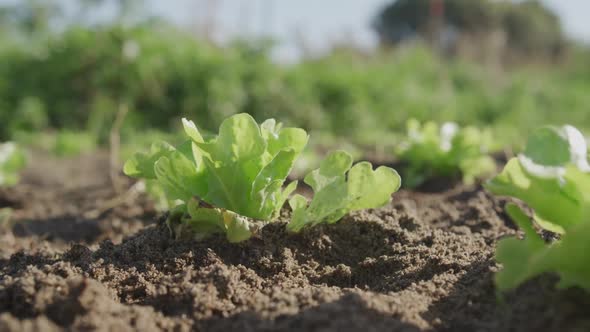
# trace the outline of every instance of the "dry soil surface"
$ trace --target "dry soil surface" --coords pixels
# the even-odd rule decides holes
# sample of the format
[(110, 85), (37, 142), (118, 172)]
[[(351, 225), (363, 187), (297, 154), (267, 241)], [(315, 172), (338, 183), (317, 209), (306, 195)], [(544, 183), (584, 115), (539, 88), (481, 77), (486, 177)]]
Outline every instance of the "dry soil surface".
[[(115, 193), (108, 175), (108, 162), (103, 153), (66, 160), (37, 156), (36, 167), (28, 169), (21, 185), (0, 192), (0, 205), (14, 209), (12, 220), (2, 225), (0, 232), (0, 331), (58, 331), (62, 330), (143, 331), (447, 331), (590, 331), (590, 296), (579, 289), (556, 290), (554, 276), (547, 275), (531, 281), (514, 291), (500, 296), (494, 289), (493, 276), (499, 267), (494, 260), (495, 245), (500, 238), (516, 234), (515, 228), (503, 211), (505, 201), (494, 198), (479, 187), (470, 188), (458, 187), (439, 193), (398, 192), (389, 207), (352, 214), (337, 224), (308, 229), (299, 234), (288, 234), (284, 227), (290, 211), (285, 210), (283, 221), (265, 227), (259, 236), (241, 244), (229, 244), (219, 237), (200, 242), (174, 240), (147, 198), (132, 191)], [(133, 187), (132, 181), (122, 178), (126, 190)]]

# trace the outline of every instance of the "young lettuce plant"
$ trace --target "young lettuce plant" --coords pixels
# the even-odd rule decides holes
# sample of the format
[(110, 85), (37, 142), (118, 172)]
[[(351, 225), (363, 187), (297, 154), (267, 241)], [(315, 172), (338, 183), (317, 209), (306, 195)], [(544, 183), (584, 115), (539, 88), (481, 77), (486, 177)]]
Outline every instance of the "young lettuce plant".
[(416, 120), (412, 119), (407, 122), (407, 130), (408, 138), (397, 147), (396, 152), (400, 160), (408, 163), (407, 171), (403, 174), (405, 185), (411, 188), (418, 186), (428, 179), (436, 176), (447, 177), (462, 176), (463, 182), (471, 185), (477, 178), (492, 174), (497, 169), (494, 160), (487, 153), (492, 141), (490, 131), (481, 131), (473, 127), (459, 128), (457, 124), (448, 122), (439, 127), (435, 122), (428, 122), (422, 125)]
[(26, 165), (27, 160), (26, 155), (14, 142), (7, 142), (0, 145), (0, 187), (11, 186), (16, 185), (20, 178), (19, 173)]
[[(16, 185), (20, 179), (20, 171), (26, 166), (27, 160), (25, 152), (20, 149), (14, 142), (7, 142), (0, 145), (0, 187), (8, 187)], [(12, 212), (12, 208), (0, 208), (0, 225), (11, 218)]]
[(322, 161), (319, 169), (312, 171), (305, 177), (304, 182), (313, 188), (314, 195), (309, 205), (306, 198), (301, 195), (295, 195), (288, 201), (293, 211), (291, 220), (287, 227), (291, 232), (298, 232), (306, 226), (311, 226), (323, 223), (334, 223), (341, 219), (347, 213), (353, 211), (384, 206), (390, 202), (392, 194), (398, 190), (401, 184), (401, 178), (395, 170), (382, 166), (374, 170), (369, 162), (361, 162), (352, 166), (353, 161), (351, 155), (343, 151), (335, 151)]
[(590, 291), (590, 201), (590, 167), (587, 156), (587, 145), (583, 135), (575, 128), (571, 126), (558, 127), (544, 127), (537, 130), (530, 136), (524, 153), (509, 161), (502, 173), (487, 183), (486, 188), (495, 194), (514, 197), (523, 201), (534, 210), (533, 220), (538, 227), (562, 235), (559, 240), (549, 244), (545, 243), (535, 230), (528, 217), (520, 208), (513, 204), (507, 206), (507, 212), (525, 233), (524, 241), (513, 238), (500, 240), (497, 250), (497, 259), (504, 267), (496, 276), (496, 284), (500, 290), (512, 289), (527, 280), (545, 272), (552, 272), (560, 275), (560, 287), (578, 286)]
[(299, 155), (307, 143), (308, 135), (304, 130), (297, 128), (283, 128), (272, 119), (266, 121), (259, 126), (249, 114), (237, 114), (223, 121), (218, 136), (205, 140), (193, 122), (183, 119), (184, 130), (189, 139), (178, 147), (174, 147), (164, 142), (154, 144), (149, 154), (138, 153), (126, 163), (124, 169), (126, 174), (133, 177), (156, 181), (162, 187), (170, 201), (177, 201), (178, 205), (170, 213), (167, 222), (176, 238), (189, 234), (202, 237), (215, 233), (225, 233), (230, 242), (238, 242), (249, 238), (262, 225), (277, 218), (281, 208), (291, 193), (295, 190), (297, 183), (293, 182), (283, 189), (284, 182)]

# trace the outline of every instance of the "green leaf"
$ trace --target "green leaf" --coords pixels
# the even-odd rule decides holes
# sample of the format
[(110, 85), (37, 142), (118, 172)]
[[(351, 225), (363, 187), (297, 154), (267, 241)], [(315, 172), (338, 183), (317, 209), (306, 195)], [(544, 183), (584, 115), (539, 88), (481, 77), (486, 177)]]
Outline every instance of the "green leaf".
[(348, 208), (351, 210), (359, 210), (383, 206), (389, 203), (391, 199), (391, 194), (397, 191), (400, 187), (401, 183), (401, 179), (398, 173), (392, 168), (382, 166), (373, 171), (372, 166), (369, 162), (361, 162), (352, 167), (348, 175), (348, 189), (349, 199)]
[[(291, 194), (297, 189), (298, 181), (294, 181), (288, 184), (282, 192), (281, 197), (277, 203), (280, 207), (282, 207), (288, 199)], [(275, 216), (273, 217), (277, 218), (280, 212), (280, 208), (275, 211)]]
[(266, 148), (266, 143), (261, 134), (258, 126), (252, 117), (246, 114), (238, 114), (227, 119), (221, 124), (219, 136), (209, 143), (196, 143), (205, 153), (204, 161), (210, 174), (208, 184), (210, 190), (204, 199), (214, 205), (226, 208), (238, 213), (246, 214), (250, 208), (250, 193), (256, 177), (263, 167), (262, 157)]
[(27, 157), (24, 151), (19, 148), (14, 142), (7, 142), (0, 145), (0, 186), (12, 186), (17, 184), (20, 178), (19, 173), (27, 164)]
[(307, 222), (306, 217), (306, 209), (308, 202), (304, 196), (297, 194), (292, 197), (289, 201), (289, 204), (293, 212), (292, 213), (291, 220), (287, 226), (288, 229), (293, 232), (298, 232), (305, 226)]
[(224, 163), (234, 163), (247, 161), (261, 156), (265, 151), (266, 147), (266, 143), (255, 120), (249, 115), (244, 113), (235, 115), (223, 121), (220, 127), (219, 136), (210, 144), (199, 144), (200, 147), (211, 155), (212, 159)]
[(564, 165), (570, 161), (569, 143), (566, 137), (555, 127), (543, 127), (534, 131), (529, 138), (525, 149), (524, 154), (537, 164), (547, 166), (560, 166)]
[(282, 124), (276, 122), (276, 120), (271, 118), (266, 120), (260, 125), (261, 133), (263, 137), (265, 140), (269, 140), (270, 136), (278, 136), (278, 134), (281, 128), (282, 128)]
[(509, 205), (506, 210), (512, 218), (525, 233), (525, 240), (520, 240), (513, 238), (501, 240), (498, 245), (497, 260), (505, 267), (496, 275), (496, 282), (500, 290), (507, 290), (515, 287), (527, 280), (545, 272), (554, 272), (561, 276), (560, 287), (580, 286), (590, 291), (590, 258), (587, 254), (590, 250), (590, 169), (587, 158), (587, 147), (583, 135), (574, 127), (566, 126), (561, 128), (549, 127), (541, 128), (531, 135), (524, 154), (509, 161), (502, 173), (488, 183), (486, 188), (496, 194), (511, 196), (522, 200), (535, 210), (534, 220), (541, 228), (562, 234), (561, 239), (547, 245), (536, 233), (526, 215), (514, 205)]
[(176, 150), (172, 145), (162, 141), (163, 142), (157, 142), (153, 144), (149, 153), (137, 153), (124, 164), (124, 173), (129, 176), (137, 178), (152, 179), (156, 179), (156, 176), (154, 168), (155, 163), (162, 157), (168, 155)]
[(544, 179), (533, 176), (526, 172), (521, 165), (518, 159), (514, 158), (508, 162), (501, 174), (500, 174), (485, 185), (486, 189), (495, 194), (514, 197), (522, 200), (535, 210), (535, 214), (539, 217), (534, 219), (544, 228), (551, 231), (562, 233), (569, 227), (579, 222), (583, 214), (582, 199), (581, 195), (575, 187), (575, 183), (569, 181), (563, 182), (558, 179)]
[(203, 138), (194, 122), (186, 119), (187, 118), (183, 118), (182, 120), (183, 128), (185, 132), (189, 137), (193, 141), (197, 143), (202, 143), (204, 142)]
[[(250, 206), (259, 208), (255, 211), (251, 211), (251, 214), (261, 216), (261, 219), (269, 219), (279, 212), (286, 199), (282, 190), (282, 186), (285, 180), (292, 168), (298, 154), (292, 150), (281, 150), (273, 159), (273, 160), (262, 169), (254, 181), (250, 195), (251, 199), (254, 203)], [(295, 188), (292, 187), (287, 189), (293, 191)]]
[(192, 198), (187, 204), (187, 209), (188, 215), (185, 214), (183, 218), (183, 222), (190, 226), (197, 237), (204, 237), (211, 234), (224, 233), (224, 229), (222, 215), (220, 210), (216, 209), (197, 198)]
[[(166, 193), (169, 200), (179, 200), (188, 206), (188, 211), (181, 218), (175, 217), (176, 228), (183, 230), (189, 229), (203, 236), (216, 231), (225, 232), (231, 242), (251, 237), (252, 230), (246, 231), (245, 225), (253, 225), (243, 220), (259, 220), (268, 221), (277, 218), (283, 205), (298, 184), (293, 183), (283, 190), (282, 185), (307, 142), (308, 136), (304, 130), (296, 128), (283, 128), (281, 124), (271, 119), (259, 126), (249, 114), (238, 114), (225, 119), (220, 127), (218, 135), (205, 141), (195, 124), (187, 119), (183, 119), (183, 128), (189, 140), (176, 148), (166, 145), (156, 146), (150, 155), (138, 154), (127, 163), (125, 171), (130, 175), (156, 180)], [(209, 204), (211, 208), (194, 208), (193, 197)], [(184, 229), (179, 224), (193, 226)]]
[(314, 192), (318, 192), (331, 183), (337, 180), (345, 174), (350, 168), (353, 161), (351, 155), (343, 151), (337, 151), (328, 155), (321, 163), (320, 168), (311, 172), (305, 177), (304, 182), (313, 188)]
[(347, 186), (344, 175), (336, 177), (330, 182), (322, 186), (317, 192), (314, 187), (314, 196), (307, 210), (307, 215), (308, 221), (314, 224), (322, 222), (331, 223), (338, 221), (343, 216), (346, 214), (347, 198), (348, 200)]
[[(332, 153), (321, 163), (320, 168), (309, 173), (305, 178), (305, 182), (313, 188), (314, 196), (308, 207), (306, 200), (301, 196), (296, 195), (289, 202), (293, 211), (292, 219), (288, 226), (289, 231), (297, 232), (307, 225), (315, 225), (321, 223), (333, 223), (339, 221), (347, 212), (363, 209), (380, 207), (389, 203), (392, 194), (400, 188), (401, 179), (395, 170), (383, 166), (373, 171), (371, 163), (361, 162), (351, 168), (352, 162), (352, 157), (344, 151), (337, 151)], [(348, 180), (346, 176), (348, 171)]]
[(576, 166), (571, 165), (566, 167), (566, 171), (564, 177), (565, 182), (570, 184), (574, 184), (576, 185), (564, 186), (564, 190), (569, 190), (568, 196), (572, 196), (577, 197), (580, 202), (582, 212), (581, 213), (581, 220), (590, 220), (590, 188), (590, 173), (582, 171)]
[[(193, 121), (188, 120), (184, 117), (182, 120), (184, 130), (187, 135), (190, 139), (191, 144), (189, 144), (192, 156), (197, 168), (197, 172), (202, 173), (206, 172), (206, 167), (203, 160), (205, 156), (204, 152), (198, 147), (198, 143), (205, 143), (202, 136)], [(188, 156), (188, 150), (184, 153)]]
[(587, 159), (587, 147), (584, 137), (575, 127), (565, 126), (561, 128), (551, 127), (544, 127), (535, 131), (529, 139), (524, 154), (518, 156), (518, 161), (513, 161), (504, 173), (513, 173), (512, 179), (519, 177), (524, 180), (511, 182), (504, 177), (498, 177), (499, 182), (503, 183), (504, 188), (500, 189), (497, 193), (509, 195), (523, 200), (535, 210), (535, 220), (542, 228), (563, 234), (570, 227), (590, 217), (590, 192), (587, 188), (590, 183), (590, 172)]
[(268, 138), (268, 151), (273, 157), (277, 154), (282, 150), (289, 149), (293, 150), (297, 154), (301, 153), (305, 147), (308, 141), (308, 137), (307, 133), (303, 130), (299, 128), (284, 128), (279, 131), (277, 135), (273, 135)]
[(574, 227), (568, 234), (564, 235), (562, 239), (559, 243), (548, 248), (546, 256), (541, 261), (543, 270), (557, 272), (561, 278), (559, 286), (563, 288), (578, 286), (590, 291), (590, 257), (587, 255), (590, 250), (590, 222), (584, 222)]
[(560, 241), (546, 246), (543, 241), (535, 232), (527, 218), (522, 212), (516, 213), (512, 211), (510, 215), (525, 232), (525, 240), (519, 240), (514, 238), (504, 239), (499, 242), (496, 256), (498, 261), (503, 265), (503, 269), (496, 274), (496, 283), (499, 290), (506, 290), (514, 288), (523, 282), (532, 278), (544, 272), (554, 272), (560, 275), (561, 280), (559, 286), (564, 287), (578, 286), (590, 291), (590, 259), (587, 254), (590, 249), (590, 223), (586, 222), (578, 224), (562, 237)]
[(245, 217), (239, 215), (230, 211), (223, 211), (223, 222), (225, 226), (226, 230), (226, 235), (229, 242), (235, 243), (247, 240), (253, 235), (253, 231), (250, 228), (250, 224), (249, 220)]
[(195, 164), (182, 153), (178, 151), (173, 151), (167, 156), (162, 157), (155, 163), (154, 168), (157, 179), (168, 195), (170, 199), (177, 199), (187, 202), (192, 196), (202, 196), (206, 194), (207, 188), (206, 178), (197, 172)]
[(278, 179), (285, 179), (288, 175), (298, 154), (292, 149), (280, 151), (257, 175), (253, 183), (252, 190), (252, 195), (262, 190), (275, 180)]
[(267, 220), (273, 218), (281, 208), (283, 201), (280, 188), (307, 141), (307, 134), (302, 130), (294, 128), (282, 128), (272, 120), (266, 120), (261, 130), (254, 120), (248, 114), (239, 114), (229, 118), (222, 123), (219, 136), (210, 143), (197, 143), (198, 147), (206, 153), (205, 163), (211, 175), (209, 179), (209, 193), (204, 199), (215, 205), (223, 207), (240, 214), (259, 219)]
[(193, 198), (188, 202), (188, 216), (183, 219), (183, 222), (190, 226), (197, 237), (200, 238), (217, 233), (225, 233), (228, 241), (233, 243), (243, 241), (248, 239), (252, 236), (251, 223), (248, 219), (230, 211), (220, 208), (216, 208), (207, 204), (197, 199)]

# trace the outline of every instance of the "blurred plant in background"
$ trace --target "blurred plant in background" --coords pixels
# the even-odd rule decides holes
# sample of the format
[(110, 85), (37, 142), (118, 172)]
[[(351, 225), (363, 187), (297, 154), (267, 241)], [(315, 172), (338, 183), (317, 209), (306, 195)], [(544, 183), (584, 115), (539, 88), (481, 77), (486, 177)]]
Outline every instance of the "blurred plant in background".
[(19, 173), (26, 165), (27, 160), (25, 152), (12, 142), (6, 142), (1, 144), (0, 145), (0, 187), (12, 186), (18, 183), (20, 178)]
[(440, 126), (433, 122), (422, 124), (412, 118), (407, 125), (407, 138), (399, 144), (396, 150), (396, 154), (400, 161), (408, 164), (403, 175), (404, 185), (410, 188), (417, 187), (427, 180), (435, 178), (462, 178), (463, 183), (472, 184), (479, 178), (491, 175), (495, 172), (497, 167), (493, 158), (489, 154), (494, 141), (490, 131), (471, 127), (460, 128), (456, 123), (447, 122)]
[[(346, 142), (384, 152), (395, 144), (395, 133), (403, 131), (408, 120), (443, 122), (454, 121), (458, 124), (492, 128), (500, 143), (519, 146), (527, 131), (542, 124), (561, 122), (564, 118), (584, 129), (590, 128), (590, 93), (588, 51), (581, 47), (571, 47), (568, 61), (558, 66), (523, 66), (499, 73), (497, 68), (456, 58), (439, 57), (426, 43), (419, 42), (366, 56), (352, 48), (339, 48), (326, 55), (305, 59), (291, 66), (278, 65), (271, 60), (272, 41), (237, 41), (221, 47), (142, 13), (142, 1), (118, 1), (112, 18), (92, 21), (88, 16), (107, 2), (98, 0), (86, 0), (67, 11), (60, 1), (28, 0), (0, 10), (0, 25), (11, 28), (2, 30), (0, 52), (0, 139), (25, 138), (27, 133), (66, 131), (62, 134), (54, 134), (57, 150), (70, 150), (68, 140), (83, 143), (81, 149), (107, 144), (118, 108), (130, 109), (120, 133), (124, 142), (132, 141), (137, 133), (174, 130), (179, 118), (190, 117), (205, 130), (213, 130), (227, 116), (243, 112), (251, 114), (256, 119), (279, 118), (288, 125), (301, 127), (313, 132), (323, 131), (327, 142)], [(466, 31), (477, 25), (480, 30), (500, 28), (509, 36), (510, 44), (519, 45), (527, 56), (560, 45), (562, 36), (551, 13), (532, 0), (510, 5), (506, 2), (448, 0), (445, 16), (449, 23)], [(426, 1), (397, 1), (376, 19), (376, 29), (383, 38), (405, 21), (419, 33), (426, 21), (405, 12), (425, 5)], [(527, 46), (517, 41), (524, 37), (547, 38)], [(73, 138), (74, 132), (89, 136)]]
[[(19, 182), (21, 171), (26, 167), (27, 161), (27, 156), (24, 150), (23, 150), (13, 142), (0, 143), (0, 188), (4, 188), (14, 186)], [(0, 206), (0, 226), (2, 226), (8, 221), (9, 221), (12, 215), (12, 208), (8, 207)]]

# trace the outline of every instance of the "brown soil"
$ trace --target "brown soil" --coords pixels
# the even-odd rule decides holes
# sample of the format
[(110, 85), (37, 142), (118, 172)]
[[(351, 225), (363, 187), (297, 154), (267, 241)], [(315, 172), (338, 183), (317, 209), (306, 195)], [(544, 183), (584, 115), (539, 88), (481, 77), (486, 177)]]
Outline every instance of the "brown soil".
[(20, 184), (14, 188), (0, 189), (0, 208), (13, 208), (12, 218), (10, 222), (0, 226), (0, 258), (7, 258), (16, 251), (37, 249), (59, 251), (69, 248), (71, 242), (89, 244), (97, 244), (106, 239), (119, 242), (126, 236), (140, 230), (147, 224), (153, 223), (156, 216), (156, 211), (145, 195), (135, 195), (131, 188), (132, 182), (124, 177), (119, 178), (126, 190), (119, 195), (114, 191), (109, 175), (109, 162), (106, 153), (99, 152), (70, 159), (57, 159), (37, 150), (33, 155), (34, 159), (29, 162), (29, 168), (25, 170)]
[(495, 199), (479, 188), (456, 188), (440, 193), (399, 192), (390, 207), (352, 214), (337, 224), (309, 229), (297, 235), (286, 233), (282, 222), (266, 226), (259, 237), (241, 244), (229, 244), (219, 237), (200, 242), (172, 240), (162, 222), (148, 225), (157, 219), (150, 203), (140, 195), (109, 209), (109, 201), (116, 196), (110, 185), (107, 164), (102, 154), (64, 161), (42, 160), (36, 163), (38, 169), (29, 169), (21, 186), (0, 193), (0, 204), (15, 208), (13, 221), (0, 230), (0, 331), (106, 330), (175, 331), (202, 330), (287, 331), (590, 331), (590, 296), (579, 290), (555, 290), (555, 277), (548, 275), (527, 283), (511, 293), (497, 296), (493, 283), (493, 274), (498, 268), (493, 258), (496, 241), (503, 236), (515, 234), (515, 229), (503, 212), (504, 201)]

